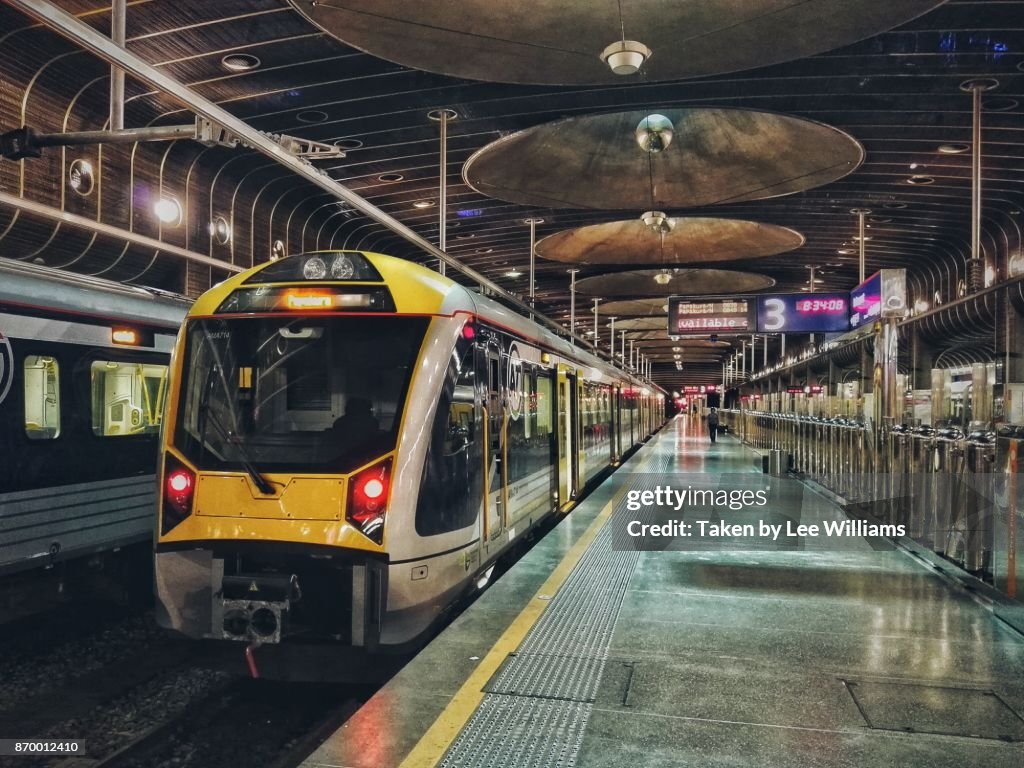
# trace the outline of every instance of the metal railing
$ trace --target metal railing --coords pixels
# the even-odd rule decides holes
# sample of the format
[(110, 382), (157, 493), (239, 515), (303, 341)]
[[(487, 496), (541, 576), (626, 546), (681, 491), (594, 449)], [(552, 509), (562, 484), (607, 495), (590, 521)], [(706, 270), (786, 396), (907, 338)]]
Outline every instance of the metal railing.
[(993, 550), (993, 511), (996, 507), (993, 469), (996, 447), (993, 432), (981, 431), (965, 435), (957, 429), (905, 428), (897, 426), (875, 430), (855, 421), (753, 411), (722, 410), (721, 421), (742, 440), (756, 449), (782, 451), (790, 470), (838, 495), (848, 508), (890, 524), (905, 526), (907, 536), (972, 572), (984, 576), (990, 573)]

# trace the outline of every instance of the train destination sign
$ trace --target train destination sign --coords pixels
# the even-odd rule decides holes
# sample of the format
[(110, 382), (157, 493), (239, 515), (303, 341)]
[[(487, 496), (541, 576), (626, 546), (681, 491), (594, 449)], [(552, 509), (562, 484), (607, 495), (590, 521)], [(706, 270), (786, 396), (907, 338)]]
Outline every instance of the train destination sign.
[(850, 296), (846, 293), (805, 293), (803, 294), (782, 294), (758, 296), (757, 301), (757, 331), (764, 333), (827, 333), (844, 332), (849, 330)]
[(693, 300), (675, 296), (669, 298), (669, 335), (703, 335), (715, 333), (750, 332), (754, 330), (753, 303), (747, 299), (725, 300)]

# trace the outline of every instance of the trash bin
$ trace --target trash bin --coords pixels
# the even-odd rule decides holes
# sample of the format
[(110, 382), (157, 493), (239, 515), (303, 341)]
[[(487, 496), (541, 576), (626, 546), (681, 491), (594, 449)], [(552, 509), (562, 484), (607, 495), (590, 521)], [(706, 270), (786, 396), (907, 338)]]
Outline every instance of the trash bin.
[(770, 475), (780, 477), (786, 475), (788, 461), (787, 463), (783, 450), (773, 449), (768, 452), (768, 471)]

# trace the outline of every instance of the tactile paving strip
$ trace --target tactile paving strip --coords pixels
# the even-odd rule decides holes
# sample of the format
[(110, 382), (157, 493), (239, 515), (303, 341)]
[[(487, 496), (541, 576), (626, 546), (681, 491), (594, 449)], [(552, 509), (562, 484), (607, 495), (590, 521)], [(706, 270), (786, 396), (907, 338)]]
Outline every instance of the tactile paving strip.
[[(483, 701), (439, 764), (441, 768), (542, 767), (571, 768), (575, 763), (603, 670), (621, 603), (640, 552), (612, 550), (611, 521), (601, 531), (514, 655), (510, 656), (486, 686)], [(657, 476), (631, 476), (630, 487), (642, 490), (652, 486)], [(621, 501), (612, 515), (641, 516), (627, 511)]]
[(571, 656), (556, 656), (533, 654), (512, 654), (484, 689), (488, 693), (515, 695), (586, 702), (594, 702), (605, 660), (603, 657)]
[(488, 694), (483, 700), (470, 721), (457, 738), (440, 764), (441, 768), (472, 766), (476, 768), (571, 768), (575, 763), (592, 705), (566, 701)]

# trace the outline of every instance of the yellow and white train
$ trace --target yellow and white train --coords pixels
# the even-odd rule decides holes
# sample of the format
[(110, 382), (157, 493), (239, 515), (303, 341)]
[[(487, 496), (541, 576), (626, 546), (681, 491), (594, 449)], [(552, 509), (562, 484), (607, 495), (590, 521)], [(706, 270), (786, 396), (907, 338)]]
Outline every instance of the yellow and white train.
[(414, 646), (451, 603), (487, 578), (497, 559), (545, 517), (568, 510), (584, 486), (659, 427), (665, 417), (662, 393), (516, 313), (426, 268), (371, 252), (336, 251), (297, 255), (251, 269), (214, 287), (194, 304), (174, 348), (160, 462), (160, 501), (156, 537), (156, 578), (160, 623), (194, 637), (266, 643), (334, 642), (374, 651)]

